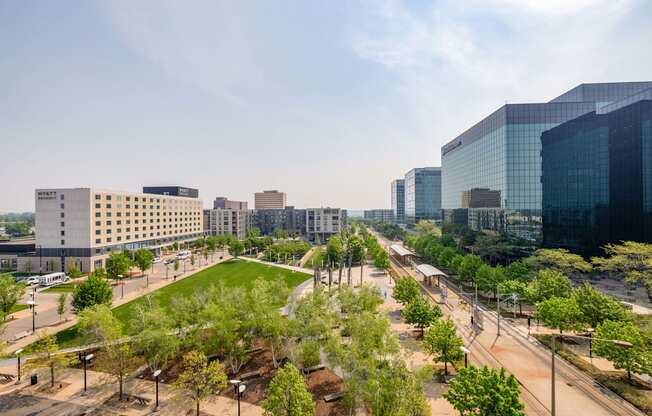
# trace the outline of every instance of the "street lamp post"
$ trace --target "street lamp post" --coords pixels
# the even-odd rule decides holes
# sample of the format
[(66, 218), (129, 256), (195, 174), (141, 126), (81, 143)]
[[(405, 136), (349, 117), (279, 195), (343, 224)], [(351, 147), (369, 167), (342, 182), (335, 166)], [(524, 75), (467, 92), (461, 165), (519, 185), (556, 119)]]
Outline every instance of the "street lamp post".
[(246, 386), (241, 380), (233, 379), (228, 381), (234, 386), (234, 394), (237, 398), (237, 402), (238, 416), (240, 416), (240, 401), (242, 393), (246, 390)]
[(124, 298), (124, 276), (122, 275), (118, 275), (119, 280), (120, 278), (121, 284), (121, 298)]
[(169, 264), (167, 263), (165, 264), (166, 268), (166, 280), (168, 280)]
[(467, 368), (468, 366), (468, 355), (470, 352), (470, 350), (464, 346), (461, 346), (460, 349), (464, 354), (464, 367)]
[(39, 245), (39, 275), (42, 275), (42, 245)]
[(154, 371), (153, 375), (155, 378), (155, 398), (155, 405), (154, 412), (158, 412), (159, 410), (159, 377), (161, 373), (161, 369)]
[(593, 334), (595, 330), (594, 328), (589, 328), (587, 329), (589, 340), (589, 357), (592, 364), (592, 342)]
[(26, 302), (32, 310), (32, 330), (34, 334), (35, 332), (35, 324), (36, 308), (37, 304), (35, 300), (31, 300)]
[(87, 364), (94, 356), (94, 354), (87, 354), (89, 355), (84, 354), (83, 359), (84, 379), (84, 390), (81, 396), (85, 396), (87, 393)]
[[(556, 402), (555, 379), (555, 346), (556, 334), (551, 334), (552, 339), (551, 340), (551, 415), (556, 416)], [(608, 339), (594, 338), (592, 335), (588, 336), (584, 336), (568, 334), (563, 336), (574, 338), (586, 339), (588, 338), (589, 340), (596, 339), (603, 341), (610, 342), (617, 346), (624, 347), (622, 348), (628, 349), (633, 347), (632, 343), (626, 341), (614, 339)]]
[(20, 354), (24, 351), (23, 350), (22, 348), (15, 351), (15, 355), (17, 356), (17, 379), (16, 384), (18, 384), (20, 383), (21, 375), (21, 358)]
[(500, 291), (498, 287), (497, 289), (497, 336), (500, 336), (500, 322), (501, 318), (500, 311)]

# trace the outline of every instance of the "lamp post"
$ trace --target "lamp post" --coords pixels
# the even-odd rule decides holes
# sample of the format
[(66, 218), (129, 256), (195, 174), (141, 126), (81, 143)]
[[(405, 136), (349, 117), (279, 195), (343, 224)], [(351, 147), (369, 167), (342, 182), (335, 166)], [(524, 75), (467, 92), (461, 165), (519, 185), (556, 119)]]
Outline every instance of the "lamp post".
[(165, 264), (166, 268), (166, 280), (168, 280), (169, 264), (167, 263)]
[[(556, 334), (551, 334), (552, 338), (551, 343), (551, 415), (556, 416), (556, 402), (555, 379), (555, 344)], [(563, 336), (574, 338), (587, 339), (591, 340), (596, 339), (602, 341), (610, 342), (617, 346), (627, 349), (632, 348), (633, 344), (629, 342), (621, 340), (611, 339), (607, 339), (595, 338), (591, 335), (592, 336), (584, 336), (567, 334)]]
[(228, 381), (234, 386), (234, 394), (237, 398), (237, 402), (238, 416), (240, 416), (240, 401), (242, 393), (246, 390), (246, 386), (241, 380), (233, 379)]
[(20, 354), (24, 351), (23, 350), (22, 348), (15, 351), (15, 355), (17, 356), (17, 379), (16, 384), (18, 384), (20, 383), (21, 375), (21, 358)]
[(35, 331), (35, 319), (37, 302), (35, 300), (31, 300), (26, 302), (29, 306), (32, 311), (32, 328), (33, 334)]
[(500, 313), (500, 291), (498, 287), (497, 290), (497, 332), (497, 336), (500, 336), (500, 322), (501, 318)]
[(155, 405), (154, 412), (158, 412), (159, 410), (159, 377), (161, 373), (161, 369), (154, 371), (153, 375), (155, 378)]
[(84, 354), (83, 359), (84, 379), (84, 390), (82, 394), (82, 396), (86, 396), (87, 392), (87, 364), (94, 356), (94, 354), (87, 354), (89, 355)]
[(587, 329), (589, 341), (589, 357), (592, 364), (592, 342), (593, 334), (595, 330), (594, 328), (589, 328)]
[(464, 346), (460, 346), (460, 350), (464, 353), (464, 365), (466, 369), (468, 366), (468, 355), (470, 352), (470, 350)]
[(124, 279), (123, 281), (124, 276), (122, 275), (118, 275), (119, 280), (120, 278), (121, 284), (121, 298), (124, 298)]
[(42, 245), (39, 245), (39, 275), (42, 275)]

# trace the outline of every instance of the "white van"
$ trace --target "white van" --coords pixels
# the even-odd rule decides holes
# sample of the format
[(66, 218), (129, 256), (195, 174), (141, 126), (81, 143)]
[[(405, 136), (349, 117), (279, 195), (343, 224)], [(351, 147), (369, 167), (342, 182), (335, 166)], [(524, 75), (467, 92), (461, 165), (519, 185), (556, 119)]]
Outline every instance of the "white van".
[(178, 252), (177, 257), (180, 260), (184, 260), (190, 257), (191, 256), (191, 252), (189, 250), (186, 250)]
[(62, 283), (70, 279), (64, 272), (56, 272), (54, 273), (47, 274), (39, 277), (39, 286), (51, 286)]

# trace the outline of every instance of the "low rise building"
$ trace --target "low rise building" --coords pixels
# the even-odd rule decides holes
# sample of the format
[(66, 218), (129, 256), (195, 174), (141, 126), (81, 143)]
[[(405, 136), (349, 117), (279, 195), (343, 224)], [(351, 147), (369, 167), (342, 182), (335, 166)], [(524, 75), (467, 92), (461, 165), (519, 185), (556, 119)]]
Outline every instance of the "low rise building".
[(375, 220), (385, 222), (395, 222), (394, 209), (373, 209), (371, 210), (364, 210), (364, 219)]
[(238, 239), (242, 240), (246, 238), (248, 232), (253, 226), (254, 214), (252, 210), (226, 209), (218, 208), (216, 209), (204, 210), (204, 231), (206, 235), (214, 236), (227, 235), (231, 235)]
[(346, 226), (347, 218), (347, 214), (346, 210), (338, 208), (330, 208), (310, 208), (306, 209), (306, 236), (309, 241), (316, 241), (317, 239), (323, 243), (328, 240), (331, 236), (340, 233)]
[(305, 235), (306, 231), (306, 209), (298, 209), (292, 206), (288, 206), (283, 209), (267, 209), (255, 210), (254, 226), (258, 228), (262, 235), (273, 235), (279, 230), (285, 231), (289, 235)]
[(245, 201), (236, 201), (230, 200), (225, 197), (216, 197), (213, 203), (213, 209), (220, 209), (243, 210), (248, 210), (248, 203)]

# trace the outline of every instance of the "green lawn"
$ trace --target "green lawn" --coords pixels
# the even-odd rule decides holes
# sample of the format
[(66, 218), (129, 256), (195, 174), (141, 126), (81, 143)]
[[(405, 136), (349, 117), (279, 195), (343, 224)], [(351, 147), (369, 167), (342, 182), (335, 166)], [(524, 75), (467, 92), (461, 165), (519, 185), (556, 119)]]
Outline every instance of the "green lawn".
[(43, 290), (43, 292), (68, 293), (74, 292), (74, 288), (79, 284), (69, 283), (63, 283)]
[[(199, 272), (191, 276), (150, 293), (162, 307), (169, 307), (172, 297), (179, 296), (189, 296), (195, 292), (204, 290), (220, 281), (227, 287), (241, 287), (247, 289), (252, 287), (254, 280), (261, 278), (267, 280), (282, 278), (289, 287), (295, 287), (312, 277), (308, 274), (259, 263), (242, 260), (230, 260)], [(78, 345), (81, 341), (78, 336), (77, 326), (61, 331), (56, 334), (58, 344), (62, 348)], [(136, 305), (145, 301), (142, 297), (113, 308), (114, 315), (124, 323), (128, 322)]]
[(15, 304), (11, 309), (9, 313), (11, 314), (28, 308), (30, 306), (26, 304)]

